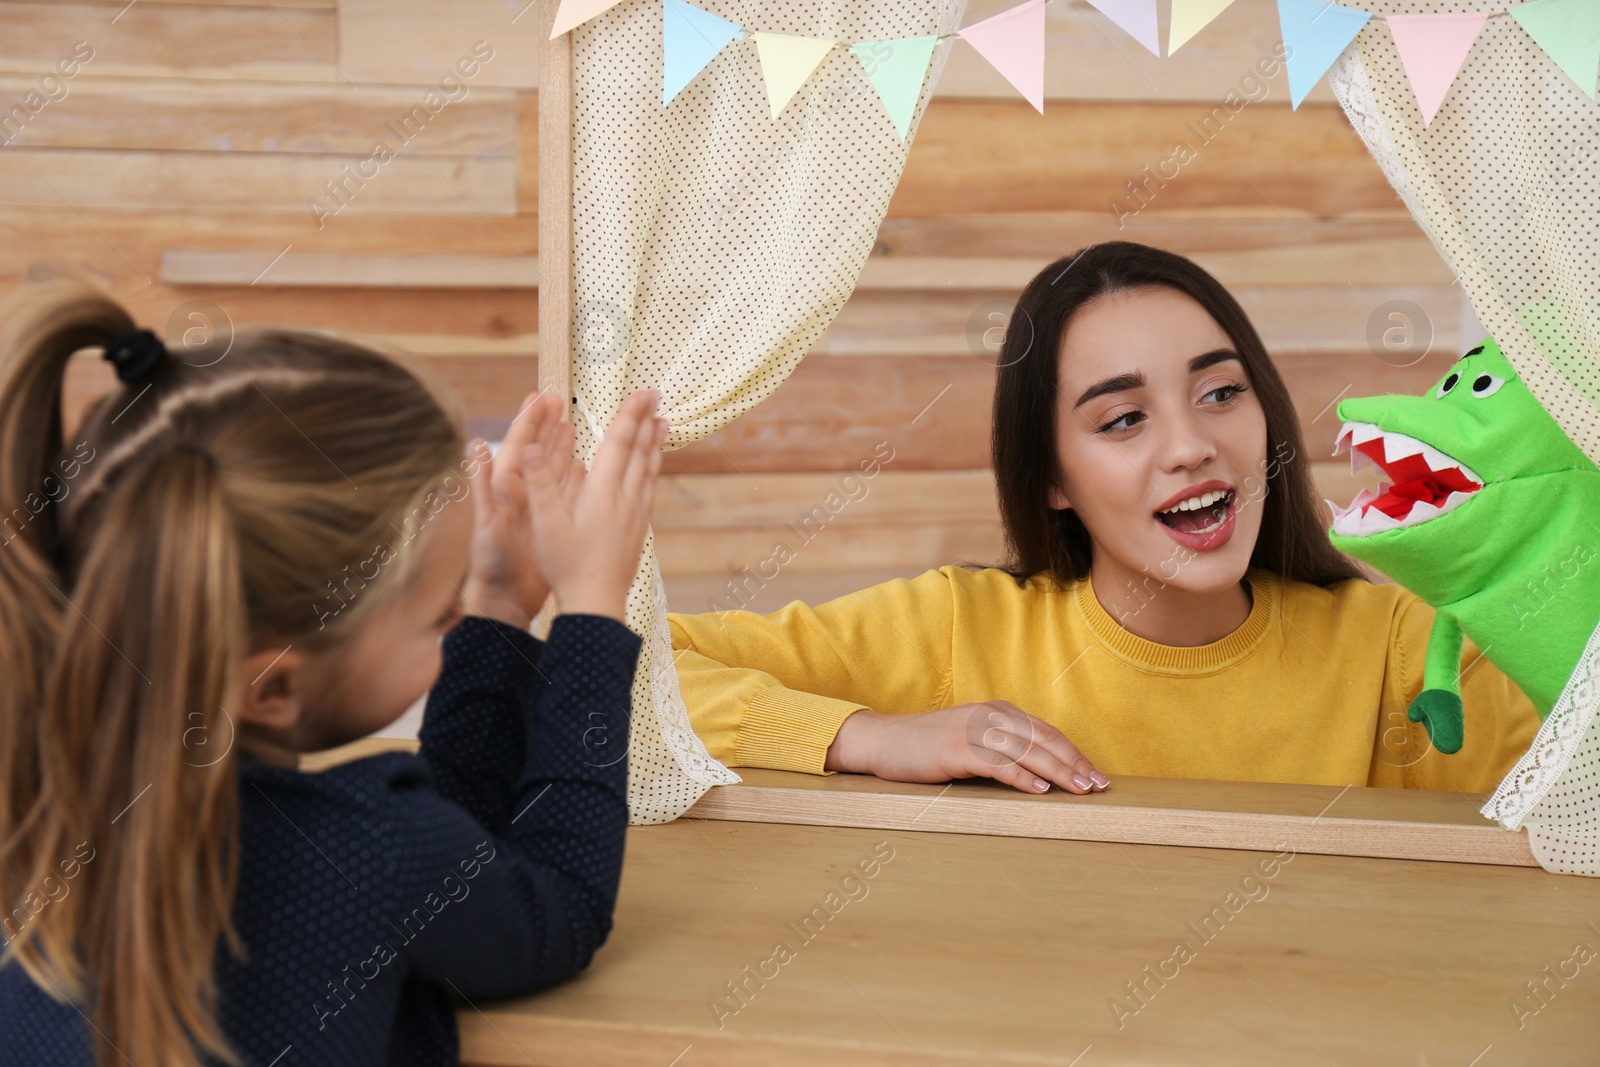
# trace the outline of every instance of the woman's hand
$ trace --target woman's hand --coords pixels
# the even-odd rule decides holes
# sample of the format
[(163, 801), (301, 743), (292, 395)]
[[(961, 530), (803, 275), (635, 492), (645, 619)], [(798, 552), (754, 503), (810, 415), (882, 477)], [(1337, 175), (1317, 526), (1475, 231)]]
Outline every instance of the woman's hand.
[(1058, 729), (1004, 701), (994, 700), (921, 713), (897, 715), (861, 710), (846, 718), (827, 754), (825, 769), (869, 773), (888, 780), (931, 783), (969, 777), (990, 777), (1028, 793), (1043, 793), (1053, 783), (1066, 791), (1080, 794), (1104, 789), (1110, 782)]
[(559, 398), (550, 398), (552, 418), (542, 418), (525, 453), (523, 476), (532, 505), (534, 547), (540, 569), (548, 578), (563, 612), (604, 615), (623, 621), (627, 593), (632, 584), (651, 510), (667, 425), (653, 414), (660, 398), (657, 390), (639, 390), (627, 397), (612, 420), (596, 453), (593, 470), (585, 473), (580, 461), (571, 460), (572, 424), (559, 420)]
[[(552, 419), (560, 420), (560, 399), (530, 392), (525, 398), (496, 455), (481, 438), (471, 442), (475, 470), (468, 479), (475, 517), (468, 580), (463, 590), (464, 610), (526, 629), (549, 594), (549, 585), (538, 565), (524, 468), (525, 450)], [(581, 462), (573, 458), (556, 479), (562, 493), (569, 496), (575, 492), (583, 471)], [(571, 429), (568, 425), (566, 455), (570, 456)]]

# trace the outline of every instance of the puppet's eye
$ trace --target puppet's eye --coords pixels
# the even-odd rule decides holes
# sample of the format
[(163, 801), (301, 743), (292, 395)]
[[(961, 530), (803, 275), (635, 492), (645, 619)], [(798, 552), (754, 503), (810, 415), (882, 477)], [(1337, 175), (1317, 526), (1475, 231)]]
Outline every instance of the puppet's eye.
[(1480, 398), (1489, 396), (1499, 390), (1505, 381), (1499, 377), (1489, 374), (1482, 374), (1475, 379), (1472, 386), (1472, 395)]
[(1456, 385), (1461, 377), (1458, 373), (1451, 372), (1441, 384), (1436, 393), (1436, 397), (1442, 397), (1450, 392)]

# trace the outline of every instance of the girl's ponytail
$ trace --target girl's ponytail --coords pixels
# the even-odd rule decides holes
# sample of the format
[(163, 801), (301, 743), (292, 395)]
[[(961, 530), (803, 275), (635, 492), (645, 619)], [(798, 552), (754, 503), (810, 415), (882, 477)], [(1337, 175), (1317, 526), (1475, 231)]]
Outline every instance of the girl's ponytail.
[(0, 902), (9, 908), (24, 890), (13, 878), (15, 848), (28, 860), (26, 843), (15, 839), (20, 823), (38, 791), (39, 777), (35, 739), (46, 667), (55, 644), (55, 627), (65, 602), (54, 571), (59, 502), (70, 492), (85, 452), (69, 448), (63, 461), (61, 406), (63, 381), (68, 361), (79, 348), (102, 345), (133, 326), (123, 308), (87, 284), (61, 279), (36, 288), (41, 300), (15, 307), (0, 345), (0, 489)]
[[(229, 919), (237, 871), (238, 785), (234, 760), (226, 758), (234, 737), (240, 679), (249, 639), (235, 524), (217, 462), (203, 448), (181, 440), (148, 448), (113, 487), (73, 585), (80, 592), (61, 618), (59, 653), (45, 685), (50, 716), (38, 733), (43, 771), (39, 802), (53, 811), (35, 857), (34, 880), (58, 877), (57, 859), (85, 851), (92, 856), (63, 900), (39, 913), (33, 938), (19, 943), (18, 959), (33, 973), (89, 998), (101, 1035), (117, 1035), (117, 1049), (101, 1047), (100, 1062), (190, 1064), (192, 1046), (232, 1059), (215, 1019), (214, 962), (224, 937), (238, 949)], [(78, 961), (99, 987), (85, 991)]]

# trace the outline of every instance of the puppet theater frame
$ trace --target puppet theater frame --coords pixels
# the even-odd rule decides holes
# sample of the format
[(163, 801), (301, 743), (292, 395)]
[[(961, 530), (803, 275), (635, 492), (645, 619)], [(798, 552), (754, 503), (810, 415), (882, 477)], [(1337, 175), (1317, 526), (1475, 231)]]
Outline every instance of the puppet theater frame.
[[(829, 128), (805, 123), (797, 106), (767, 122), (753, 50), (723, 56), (665, 109), (658, 95), (661, 6), (625, 0), (567, 32), (551, 36), (558, 5), (541, 7), (539, 215), (539, 385), (567, 395), (582, 457), (591, 458), (601, 427), (631, 388), (662, 387), (671, 448), (702, 438), (772, 393), (838, 311), (859, 275), (911, 144), (880, 124), (874, 132), (835, 107)], [(1600, 198), (1595, 195), (1600, 125), (1592, 87), (1576, 83), (1508, 17), (1505, 0), (1374, 0), (1328, 59), (1335, 96), (1413, 215), (1455, 272), (1478, 314), (1547, 408), (1591, 458), (1600, 456), (1600, 299), (1600, 251), (1581, 237), (1600, 232)], [(1594, 641), (1532, 748), (1481, 811), (1504, 828), (1417, 794), (1327, 817), (1337, 791), (1310, 786), (1288, 810), (1245, 783), (1130, 782), (1118, 793), (1041, 806), (968, 783), (950, 788), (935, 814), (915, 787), (796, 788), (791, 776), (737, 775), (712, 759), (690, 729), (672, 666), (661, 577), (648, 541), (628, 613), (645, 640), (630, 742), (630, 808), (634, 823), (663, 822), (684, 815), (775, 821), (1239, 848), (1267, 848), (1288, 829), (1312, 852), (1542, 866), (1552, 870), (1600, 874), (1600, 736), (1592, 727), (1600, 697), (1600, 646)], [(954, 34), (965, 0), (899, 6), (868, 0), (809, 15), (780, 0), (740, 8), (776, 32), (828, 29), (852, 40)], [(1392, 30), (1377, 15), (1394, 22), (1429, 14), (1480, 20), (1460, 65), (1449, 104), (1422, 117)], [(822, 61), (801, 93), (839, 100), (854, 60), (842, 48)], [(944, 48), (935, 51), (910, 129), (914, 131), (944, 63)], [(1514, 204), (1496, 201), (1505, 179), (1526, 190)]]

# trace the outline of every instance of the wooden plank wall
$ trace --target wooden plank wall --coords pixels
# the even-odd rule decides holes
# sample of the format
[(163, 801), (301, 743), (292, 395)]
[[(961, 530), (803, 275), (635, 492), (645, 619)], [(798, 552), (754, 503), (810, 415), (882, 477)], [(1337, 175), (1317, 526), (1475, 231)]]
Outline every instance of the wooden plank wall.
[[(656, 518), (660, 556), (678, 610), (742, 603), (766, 611), (797, 595), (818, 600), (893, 574), (910, 575), (951, 560), (996, 560), (1002, 550), (987, 457), (993, 327), (1018, 288), (1045, 263), (1090, 242), (1123, 237), (1180, 250), (1218, 274), (1248, 308), (1292, 387), (1314, 455), (1330, 451), (1338, 396), (1423, 389), (1462, 348), (1462, 293), (1323, 87), (1291, 113), (1284, 74), (1254, 81), (1279, 40), (1270, 0), (1240, 0), (1174, 58), (1153, 58), (1081, 0), (1059, 0), (1048, 7), (1047, 109), (1039, 116), (964, 43), (955, 47), (858, 290), (813, 353), (767, 403), (706, 441), (669, 454)], [(0, 286), (9, 289), (38, 262), (72, 262), (102, 277), (145, 323), (173, 335), (210, 323), (287, 322), (386, 338), (420, 352), (464, 397), (476, 431), (493, 434), (537, 375), (537, 12), (521, 0), (87, 0), (0, 3)], [(831, 492), (882, 441), (895, 456), (772, 577), (756, 575), (779, 541)], [(1433, 353), (1411, 366), (1372, 350), (1368, 328), (1393, 301), (1434, 335)], [(1141, 202), (1128, 193), (1182, 141), (1199, 152)], [(76, 406), (110, 381), (103, 365), (83, 359), (68, 401)], [(1343, 464), (1319, 463), (1319, 480), (1337, 500), (1355, 492)], [(1009, 6), (1013, 0), (973, 0), (967, 23)], [(380, 137), (396, 149), (392, 159), (373, 158)]]

